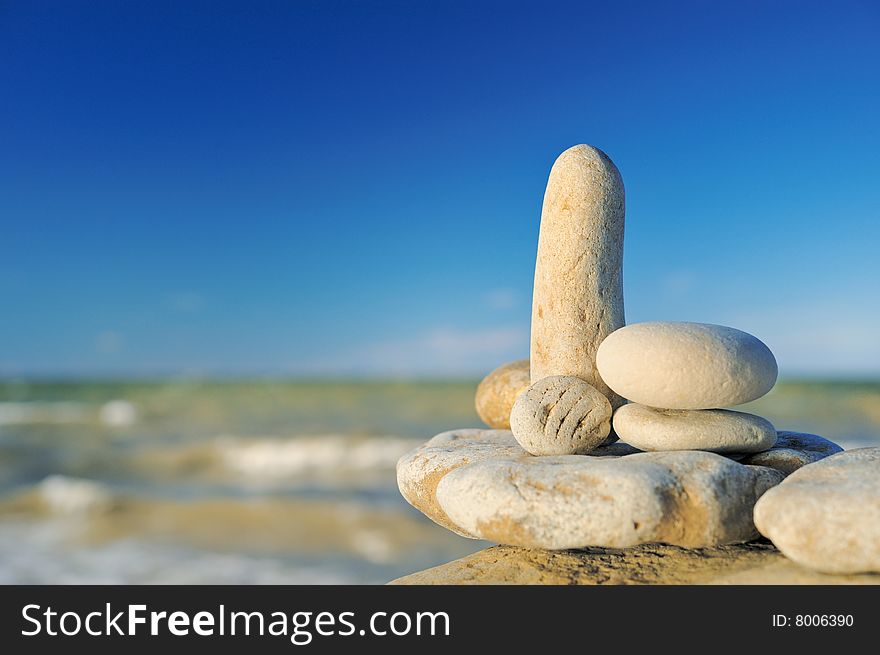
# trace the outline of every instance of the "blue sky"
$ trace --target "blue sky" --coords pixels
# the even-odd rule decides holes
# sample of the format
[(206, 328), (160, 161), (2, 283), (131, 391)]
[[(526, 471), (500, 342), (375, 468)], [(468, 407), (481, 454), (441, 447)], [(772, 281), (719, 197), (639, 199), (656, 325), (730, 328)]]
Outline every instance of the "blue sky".
[(783, 375), (879, 375), (880, 355), (880, 8), (873, 2), (590, 3), (410, 2), (21, 2), (0, 2), (0, 375), (473, 375), (527, 354), (531, 286), (543, 188), (553, 159), (565, 148), (584, 141), (604, 149), (619, 166), (627, 187), (625, 287), (628, 322), (662, 319), (723, 323), (757, 334), (775, 351)]

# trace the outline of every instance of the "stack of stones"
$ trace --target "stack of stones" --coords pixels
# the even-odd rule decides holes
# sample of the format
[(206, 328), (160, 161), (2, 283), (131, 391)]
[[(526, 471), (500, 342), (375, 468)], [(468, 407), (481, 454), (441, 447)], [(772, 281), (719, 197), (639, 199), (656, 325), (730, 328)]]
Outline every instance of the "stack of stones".
[[(606, 154), (583, 144), (563, 152), (551, 170), (543, 203), (534, 285), (530, 358), (501, 366), (481, 381), (476, 394), (476, 411), (491, 429), (461, 429), (442, 433), (400, 459), (396, 472), (402, 496), (435, 522), (463, 536), (530, 548), (562, 549), (595, 546), (621, 548), (655, 542), (695, 548), (745, 542), (764, 534), (794, 560), (817, 569), (839, 572), (880, 571), (880, 449), (842, 452), (837, 444), (816, 435), (777, 431), (766, 418), (726, 409), (766, 395), (776, 382), (777, 364), (770, 350), (756, 337), (729, 327), (695, 323), (658, 322), (624, 325), (622, 266), (625, 203), (622, 177)], [(851, 534), (845, 542), (833, 537), (843, 529)]]
[(614, 414), (613, 427), (619, 438), (644, 451), (697, 450), (728, 454), (742, 454), (766, 451), (776, 444), (777, 432), (770, 422), (760, 416), (718, 408), (738, 405), (758, 399), (770, 391), (777, 379), (777, 362), (768, 347), (753, 336), (730, 327), (693, 323), (651, 322), (629, 325), (616, 331), (603, 341), (597, 353), (597, 366), (603, 380), (616, 392), (631, 402), (619, 408)]

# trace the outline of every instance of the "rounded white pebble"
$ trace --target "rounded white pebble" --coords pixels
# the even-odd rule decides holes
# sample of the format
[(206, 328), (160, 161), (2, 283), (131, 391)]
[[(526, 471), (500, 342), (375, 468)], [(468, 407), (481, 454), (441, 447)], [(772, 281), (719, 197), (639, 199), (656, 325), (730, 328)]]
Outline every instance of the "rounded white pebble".
[(604, 340), (597, 351), (597, 367), (602, 378), (612, 390), (631, 401), (652, 407), (668, 409), (709, 409), (737, 405), (752, 401), (766, 394), (776, 382), (778, 371), (776, 360), (767, 346), (754, 336), (733, 328), (708, 324), (680, 322), (648, 322), (632, 324), (618, 329)]
[(620, 439), (631, 445), (644, 451), (699, 450), (720, 453), (755, 453), (771, 449), (777, 440), (777, 434), (773, 425), (764, 418), (750, 414), (728, 410), (671, 410), (657, 409), (633, 403), (620, 408), (614, 413), (613, 426)]

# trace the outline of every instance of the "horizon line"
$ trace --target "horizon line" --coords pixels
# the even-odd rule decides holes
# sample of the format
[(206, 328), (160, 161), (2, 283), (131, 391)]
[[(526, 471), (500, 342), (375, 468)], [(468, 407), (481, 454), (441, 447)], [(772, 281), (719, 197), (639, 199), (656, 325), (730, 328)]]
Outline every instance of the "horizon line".
[[(356, 374), (342, 375), (338, 374), (316, 375), (292, 374), (98, 374), (0, 374), (0, 385), (31, 384), (151, 384), (180, 382), (203, 383), (294, 383), (298, 384), (361, 383), (446, 383), (480, 382), (487, 374), (429, 374), (407, 375), (383, 374)], [(776, 384), (797, 383), (835, 383), (861, 384), (880, 383), (880, 374), (799, 373), (779, 377)]]

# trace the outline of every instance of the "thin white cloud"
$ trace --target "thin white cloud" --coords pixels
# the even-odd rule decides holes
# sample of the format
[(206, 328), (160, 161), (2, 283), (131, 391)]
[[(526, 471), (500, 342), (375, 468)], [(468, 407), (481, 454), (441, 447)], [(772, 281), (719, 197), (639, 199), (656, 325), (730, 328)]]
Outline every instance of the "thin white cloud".
[(688, 296), (697, 286), (698, 277), (693, 271), (685, 270), (680, 270), (671, 272), (662, 277), (660, 283), (662, 293), (669, 298), (682, 298)]
[(120, 352), (124, 346), (124, 339), (121, 334), (113, 330), (105, 330), (97, 335), (95, 339), (95, 349), (98, 353), (105, 354), (114, 354)]
[(522, 300), (521, 294), (516, 289), (508, 288), (497, 288), (487, 292), (484, 297), (486, 305), (490, 309), (500, 311), (512, 309), (519, 307)]
[(730, 325), (754, 334), (763, 340), (775, 354), (782, 374), (880, 375), (880, 312), (869, 306), (847, 306), (821, 301), (808, 305), (781, 306), (761, 312), (732, 315)]
[(183, 291), (172, 293), (167, 299), (167, 304), (173, 310), (180, 313), (189, 314), (194, 314), (199, 312), (205, 307), (205, 300), (203, 296), (195, 292)]
[(305, 365), (306, 371), (313, 374), (364, 374), (402, 376), (427, 375), (473, 375), (485, 373), (503, 363), (528, 356), (528, 325), (507, 325), (469, 330), (458, 327), (441, 327), (427, 331), (412, 337), (365, 344), (361, 347), (350, 349), (344, 356), (331, 359), (314, 360)]

